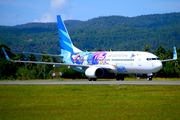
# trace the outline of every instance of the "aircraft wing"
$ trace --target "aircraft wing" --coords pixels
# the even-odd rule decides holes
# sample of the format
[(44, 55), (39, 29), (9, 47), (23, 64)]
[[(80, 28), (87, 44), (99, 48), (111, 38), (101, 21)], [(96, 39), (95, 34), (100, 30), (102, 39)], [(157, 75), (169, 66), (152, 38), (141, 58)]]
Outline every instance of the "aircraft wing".
[(174, 45), (173, 50), (173, 59), (161, 60), (161, 62), (165, 62), (170, 61), (177, 60), (177, 56), (176, 47)]
[(116, 68), (116, 66), (110, 65), (83, 65), (75, 64), (61, 63), (49, 62), (45, 62), (31, 61), (26, 61), (14, 60), (10, 59), (5, 50), (4, 49), (3, 47), (2, 49), (3, 51), (7, 60), (14, 62), (28, 63), (43, 64), (53, 65), (55, 67), (65, 66), (69, 66), (70, 68), (81, 67), (84, 69), (86, 69), (90, 67), (97, 67), (101, 68), (105, 70), (111, 70), (109, 71), (110, 73), (112, 69)]
[[(59, 66), (64, 65), (64, 66), (68, 66), (81, 67), (90, 67), (90, 65), (81, 65), (73, 64), (61, 63), (49, 62), (45, 62), (31, 61), (26, 61), (14, 60), (10, 59), (5, 50), (4, 49), (3, 47), (2, 49), (3, 51), (7, 60), (14, 62), (20, 62), (25, 63), (29, 63), (42, 64), (54, 65), (57, 66), (55, 65)], [(46, 54), (45, 53), (45, 55), (46, 55)]]

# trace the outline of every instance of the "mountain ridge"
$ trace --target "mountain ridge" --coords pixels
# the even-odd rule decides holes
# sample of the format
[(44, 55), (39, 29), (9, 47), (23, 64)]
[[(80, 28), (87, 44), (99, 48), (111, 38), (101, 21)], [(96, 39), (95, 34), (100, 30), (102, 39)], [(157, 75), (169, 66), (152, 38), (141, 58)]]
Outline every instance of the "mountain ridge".
[[(70, 20), (64, 21), (71, 38), (74, 45), (80, 49), (85, 50), (91, 49), (92, 50), (99, 50), (97, 49), (106, 50), (110, 49), (117, 50), (142, 50), (147, 45), (151, 46), (152, 51), (157, 49), (158, 46), (162, 46), (169, 50), (173, 46), (180, 47), (180, 13), (167, 13), (165, 14), (159, 14), (145, 15), (134, 17), (112, 16), (106, 16), (94, 18), (86, 21)], [(7, 44), (11, 48), (13, 52), (18, 53), (25, 51), (34, 52), (43, 52), (60, 54), (60, 49), (58, 32), (57, 23), (26, 23), (28, 24), (13, 26), (0, 26), (0, 43)]]

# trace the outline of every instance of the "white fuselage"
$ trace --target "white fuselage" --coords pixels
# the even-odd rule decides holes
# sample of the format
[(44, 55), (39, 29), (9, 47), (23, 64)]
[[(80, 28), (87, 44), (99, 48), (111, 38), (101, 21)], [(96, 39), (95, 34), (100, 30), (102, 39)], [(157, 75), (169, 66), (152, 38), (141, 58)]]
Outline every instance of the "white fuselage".
[[(118, 66), (117, 67), (117, 72), (119, 73), (130, 74), (128, 73), (140, 74), (155, 73), (159, 71), (162, 67), (162, 63), (161, 62), (158, 58), (158, 57), (150, 53), (144, 52), (130, 52), (126, 51), (128, 52), (124, 52), (110, 53), (113, 54), (109, 57), (110, 61), (111, 59), (110, 64)], [(118, 56), (119, 55), (121, 56)], [(108, 57), (107, 58), (108, 60)]]
[(120, 52), (116, 51), (110, 52), (104, 51), (106, 52), (81, 52), (72, 54), (70, 57), (73, 64), (84, 65), (92, 65), (92, 67), (97, 67), (106, 68), (110, 67), (111, 71), (112, 69), (114, 73), (131, 74), (129, 73), (138, 74), (142, 74), (155, 73), (159, 71), (162, 67), (162, 64), (158, 57), (151, 53), (146, 52), (134, 51), (122, 51)]

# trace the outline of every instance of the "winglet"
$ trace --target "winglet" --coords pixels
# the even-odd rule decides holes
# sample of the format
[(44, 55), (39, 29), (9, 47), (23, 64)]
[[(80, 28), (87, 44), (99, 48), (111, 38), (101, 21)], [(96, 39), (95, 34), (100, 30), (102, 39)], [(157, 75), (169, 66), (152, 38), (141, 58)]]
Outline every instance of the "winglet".
[(10, 61), (10, 59), (3, 47), (2, 48), (2, 49), (5, 55), (6, 59)]
[(160, 62), (164, 62), (177, 60), (177, 56), (176, 47), (174, 45), (173, 50), (173, 59), (160, 60), (162, 61)]
[(173, 50), (173, 59), (177, 60), (175, 59), (177, 59), (177, 55), (176, 48), (174, 45)]

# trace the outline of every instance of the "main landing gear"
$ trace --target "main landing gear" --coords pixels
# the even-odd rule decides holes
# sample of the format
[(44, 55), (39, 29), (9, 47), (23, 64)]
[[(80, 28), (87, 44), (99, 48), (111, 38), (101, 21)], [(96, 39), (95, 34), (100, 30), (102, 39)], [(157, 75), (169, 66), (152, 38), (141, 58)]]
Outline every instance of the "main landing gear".
[(147, 78), (148, 81), (152, 81), (152, 78), (153, 74), (151, 73), (147, 74), (135, 74), (136, 78), (138, 79), (143, 78)]
[(97, 78), (88, 78), (89, 81), (97, 81)]
[(148, 77), (147, 78), (148, 81), (152, 81), (152, 76), (150, 76)]
[[(114, 75), (108, 75), (104, 78), (114, 78), (115, 77), (117, 81), (122, 80), (120, 81), (124, 81), (124, 77), (126, 76), (119, 74), (114, 74), (116, 75), (112, 74)], [(97, 78), (89, 78), (88, 76), (88, 80), (91, 81), (97, 81)]]
[(119, 80), (124, 81), (124, 76), (122, 75), (118, 75), (117, 73), (116, 78), (116, 80), (119, 81)]

